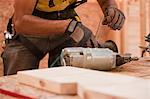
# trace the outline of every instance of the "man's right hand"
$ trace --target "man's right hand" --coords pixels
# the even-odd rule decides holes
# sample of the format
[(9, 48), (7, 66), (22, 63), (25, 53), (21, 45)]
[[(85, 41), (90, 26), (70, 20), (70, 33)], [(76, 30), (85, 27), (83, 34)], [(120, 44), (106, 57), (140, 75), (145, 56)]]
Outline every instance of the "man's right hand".
[(81, 27), (77, 25), (74, 31), (74, 32), (69, 36), (73, 38), (73, 40), (77, 42), (77, 43), (81, 41), (82, 40), (84, 36), (84, 32), (82, 28)]
[(67, 28), (65, 33), (69, 34), (71, 38), (73, 38), (74, 41), (77, 42), (81, 41), (84, 35), (84, 31), (83, 30), (79, 25), (80, 23), (81, 25), (81, 23), (73, 19), (72, 20), (68, 26), (68, 28)]

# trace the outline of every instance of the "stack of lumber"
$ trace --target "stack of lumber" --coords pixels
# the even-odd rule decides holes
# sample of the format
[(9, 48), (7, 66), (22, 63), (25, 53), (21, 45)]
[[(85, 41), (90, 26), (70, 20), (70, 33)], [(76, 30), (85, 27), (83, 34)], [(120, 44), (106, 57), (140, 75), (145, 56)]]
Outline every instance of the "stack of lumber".
[(23, 84), (32, 86), (36, 88), (37, 88), (61, 95), (74, 95), (78, 97), (78, 96), (82, 99), (101, 99), (99, 98), (107, 99), (111, 99), (113, 98), (118, 99), (122, 98), (137, 99), (149, 99), (150, 97), (150, 80), (143, 79), (129, 76), (112, 73), (109, 73), (92, 70), (85, 69), (72, 67), (58, 67), (56, 68), (34, 70), (24, 71), (18, 72), (17, 77), (19, 82)]
[(75, 95), (59, 95), (55, 93), (50, 92), (41, 90), (37, 88), (30, 86), (29, 86), (22, 84), (19, 83), (17, 77), (18, 79), (17, 75), (13, 75), (13, 76), (4, 77), (0, 77), (0, 99), (80, 99), (79, 96)]

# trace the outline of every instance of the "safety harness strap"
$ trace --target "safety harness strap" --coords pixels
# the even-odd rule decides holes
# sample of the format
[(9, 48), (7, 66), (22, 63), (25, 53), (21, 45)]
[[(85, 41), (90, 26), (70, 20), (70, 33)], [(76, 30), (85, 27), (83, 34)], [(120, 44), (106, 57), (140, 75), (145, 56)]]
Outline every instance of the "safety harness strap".
[(70, 9), (66, 9), (62, 11), (48, 12), (38, 11), (40, 10), (35, 9), (33, 13), (34, 16), (37, 16), (45, 19), (52, 20), (62, 20), (71, 19), (75, 19), (76, 16), (78, 16), (74, 9), (68, 8)]
[(76, 2), (69, 6), (73, 7), (71, 8), (76, 8), (78, 6), (88, 1), (86, 0), (77, 0)]

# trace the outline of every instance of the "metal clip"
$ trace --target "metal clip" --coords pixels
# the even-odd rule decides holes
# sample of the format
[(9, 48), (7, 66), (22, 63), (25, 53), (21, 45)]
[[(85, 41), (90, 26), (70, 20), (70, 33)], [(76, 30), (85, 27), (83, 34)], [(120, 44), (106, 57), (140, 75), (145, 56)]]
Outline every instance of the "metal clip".
[(8, 31), (4, 31), (5, 40), (6, 39), (12, 40), (11, 39), (13, 38), (14, 34), (12, 34)]

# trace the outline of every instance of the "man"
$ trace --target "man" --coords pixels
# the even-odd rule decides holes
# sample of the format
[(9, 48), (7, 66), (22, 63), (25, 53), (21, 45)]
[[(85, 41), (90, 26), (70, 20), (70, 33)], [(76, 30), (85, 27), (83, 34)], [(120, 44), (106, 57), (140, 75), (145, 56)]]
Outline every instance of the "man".
[[(15, 12), (13, 18), (13, 19), (15, 34), (12, 41), (7, 45), (4, 52), (2, 56), (3, 57), (4, 67), (4, 75), (14, 74), (18, 71), (21, 70), (34, 69), (38, 68), (39, 64), (39, 62), (48, 52), (49, 54), (49, 67), (54, 66), (58, 66), (59, 64), (59, 56), (61, 52), (61, 49), (71, 46), (94, 47), (101, 47), (94, 38), (91, 31), (80, 22), (80, 19), (77, 14), (74, 10), (75, 7), (82, 3), (86, 2), (88, 0), (33, 0), (16, 0), (15, 5)], [(101, 7), (105, 17), (103, 23), (103, 25), (107, 25), (111, 28), (115, 30), (120, 30), (122, 27), (124, 23), (125, 18), (123, 14), (117, 7), (115, 0), (97, 0), (100, 6)]]

